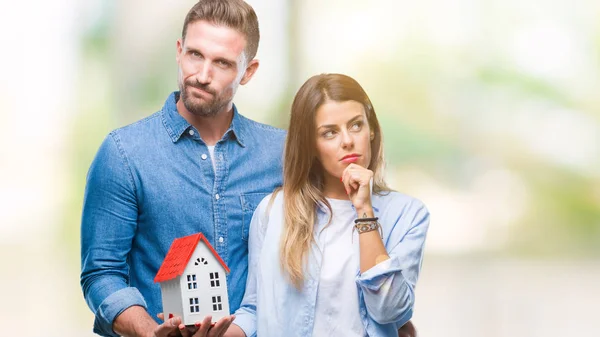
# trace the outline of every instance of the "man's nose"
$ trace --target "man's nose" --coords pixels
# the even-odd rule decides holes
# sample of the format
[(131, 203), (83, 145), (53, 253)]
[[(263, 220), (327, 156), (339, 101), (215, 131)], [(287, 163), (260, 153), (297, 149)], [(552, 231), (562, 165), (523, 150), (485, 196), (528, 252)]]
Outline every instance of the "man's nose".
[(209, 62), (203, 62), (201, 66), (199, 68), (195, 76), (197, 80), (200, 84), (208, 84), (211, 82), (212, 78), (212, 71), (211, 66)]

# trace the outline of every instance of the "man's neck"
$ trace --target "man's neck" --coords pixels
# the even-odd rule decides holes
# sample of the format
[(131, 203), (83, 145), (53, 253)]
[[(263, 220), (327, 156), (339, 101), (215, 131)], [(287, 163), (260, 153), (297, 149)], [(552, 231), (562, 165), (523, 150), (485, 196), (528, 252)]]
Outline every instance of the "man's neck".
[(231, 103), (225, 108), (213, 117), (205, 117), (197, 116), (189, 112), (185, 107), (181, 99), (177, 103), (177, 109), (180, 115), (189, 123), (197, 129), (206, 145), (215, 145), (223, 136), (230, 126), (233, 116), (233, 104)]

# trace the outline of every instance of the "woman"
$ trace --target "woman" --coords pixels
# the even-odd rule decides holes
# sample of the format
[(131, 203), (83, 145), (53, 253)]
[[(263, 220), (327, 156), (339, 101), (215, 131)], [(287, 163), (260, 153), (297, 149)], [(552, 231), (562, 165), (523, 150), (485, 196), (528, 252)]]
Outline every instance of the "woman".
[(399, 328), (411, 318), (414, 301), (414, 288), (421, 267), (425, 238), (429, 222), (429, 213), (420, 200), (389, 190), (383, 179), (383, 151), (381, 130), (370, 100), (360, 85), (347, 75), (324, 74), (312, 77), (302, 86), (294, 99), (284, 157), (284, 181), (281, 193), (266, 197), (257, 208), (251, 223), (249, 241), (249, 268), (246, 292), (240, 309), (226, 335), (231, 336), (366, 336), (397, 336)]

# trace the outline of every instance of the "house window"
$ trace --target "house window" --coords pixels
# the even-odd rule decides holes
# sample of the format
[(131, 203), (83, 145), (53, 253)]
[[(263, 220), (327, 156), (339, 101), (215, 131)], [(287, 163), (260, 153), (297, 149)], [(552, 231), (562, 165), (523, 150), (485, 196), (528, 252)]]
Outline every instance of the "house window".
[(210, 277), (211, 287), (215, 288), (216, 287), (220, 287), (220, 283), (219, 276), (218, 272), (213, 272), (215, 273), (210, 273)]
[(197, 258), (195, 262), (196, 267), (197, 266), (201, 264), (207, 265), (208, 263), (208, 262), (205, 258), (201, 257), (203, 258)]
[(199, 302), (198, 298), (191, 298), (189, 299), (190, 307), (190, 312), (192, 313), (199, 312)]
[(187, 281), (188, 289), (190, 290), (197, 289), (196, 275), (194, 274), (189, 274), (191, 275), (187, 275)]
[(212, 299), (213, 307), (213, 311), (222, 311), (222, 307), (221, 296), (213, 296)]

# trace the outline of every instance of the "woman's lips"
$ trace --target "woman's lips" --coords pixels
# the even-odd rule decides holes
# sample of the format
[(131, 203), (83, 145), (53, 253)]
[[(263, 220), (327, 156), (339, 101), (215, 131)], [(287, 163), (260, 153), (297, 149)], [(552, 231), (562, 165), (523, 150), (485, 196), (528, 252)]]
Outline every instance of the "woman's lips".
[(348, 155), (343, 157), (341, 160), (342, 162), (347, 163), (354, 163), (359, 160), (360, 155), (356, 154), (351, 154), (353, 155)]

